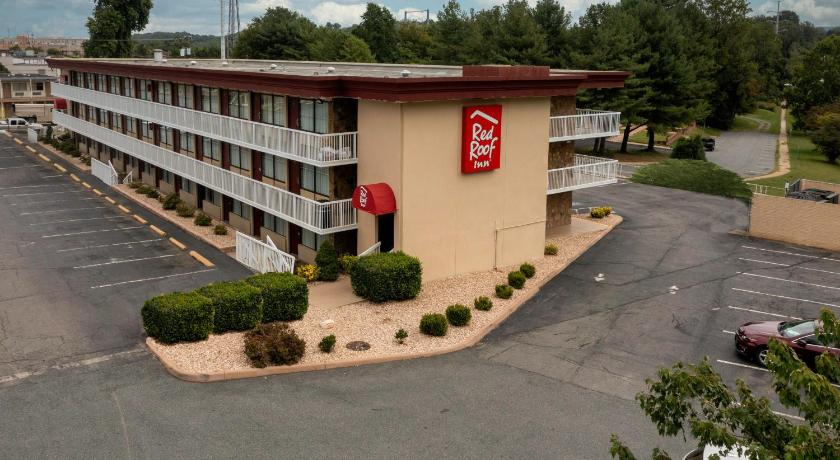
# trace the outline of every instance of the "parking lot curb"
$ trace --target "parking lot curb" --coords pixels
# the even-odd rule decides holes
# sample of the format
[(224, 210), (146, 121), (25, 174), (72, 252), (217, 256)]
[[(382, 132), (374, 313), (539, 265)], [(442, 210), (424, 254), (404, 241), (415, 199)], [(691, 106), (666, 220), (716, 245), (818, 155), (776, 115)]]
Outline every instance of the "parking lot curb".
[(20, 139), (14, 138), (14, 142), (15, 142), (20, 145), (23, 145), (24, 144)]
[(53, 163), (56, 169), (58, 169), (60, 172), (65, 173), (67, 172), (66, 168), (57, 163)]
[(43, 161), (50, 162), (50, 159), (46, 156), (42, 154), (39, 153), (38, 155), (39, 159), (40, 157)]
[[(577, 256), (555, 270), (536, 284), (535, 289), (531, 289), (521, 297), (516, 298), (512, 306), (502, 315), (461, 342), (441, 349), (405, 354), (397, 354), (328, 363), (309, 364), (289, 366), (274, 366), (233, 371), (223, 371), (211, 373), (196, 373), (182, 370), (174, 363), (157, 353), (152, 345), (154, 340), (147, 336), (146, 345), (152, 355), (156, 357), (170, 374), (179, 379), (195, 383), (207, 383), (284, 374), (352, 367), (436, 356), (447, 354), (468, 348), (476, 344), (490, 332), (496, 328), (536, 294), (550, 281), (601, 240), (623, 221), (622, 217), (614, 214), (621, 219), (612, 227), (608, 227), (584, 247)], [(194, 250), (189, 255), (197, 254)]]
[(125, 213), (131, 213), (131, 210), (128, 208), (122, 205), (117, 205), (118, 209), (119, 209)]
[(30, 146), (28, 145), (24, 147), (26, 148), (26, 149), (31, 151), (32, 153), (36, 153), (36, 150)]
[(166, 234), (166, 232), (154, 225), (149, 225), (150, 229), (154, 232), (160, 236), (165, 236)]
[(113, 198), (106, 196), (105, 199), (108, 202), (115, 205), (117, 203)]
[(133, 214), (133, 216), (132, 217), (140, 223), (142, 224), (146, 224), (149, 222), (137, 214)]
[(77, 182), (81, 182), (81, 179), (73, 173), (69, 173), (71, 174), (69, 175), (71, 179)]
[(187, 249), (186, 245), (185, 245), (173, 237), (170, 237), (169, 240), (170, 242), (181, 250), (185, 250)]
[(194, 250), (190, 250), (192, 251), (189, 251), (189, 255), (207, 267), (214, 267), (215, 265), (210, 261), (200, 254)]

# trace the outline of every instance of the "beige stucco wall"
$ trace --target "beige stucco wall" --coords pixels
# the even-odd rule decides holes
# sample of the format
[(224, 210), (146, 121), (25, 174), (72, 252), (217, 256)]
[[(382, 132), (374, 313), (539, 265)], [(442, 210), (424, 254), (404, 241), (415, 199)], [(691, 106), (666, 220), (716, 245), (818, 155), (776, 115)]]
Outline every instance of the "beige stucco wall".
[(142, 182), (153, 187), (157, 187), (155, 170), (153, 166), (150, 174), (142, 174)]
[(197, 207), (197, 197), (193, 194), (187, 192), (183, 189), (182, 189), (180, 190), (179, 191), (179, 196), (181, 200), (187, 203), (192, 206)]
[(298, 244), (297, 253), (297, 260), (303, 263), (314, 264), (317, 253), (316, 251), (302, 244)]
[(237, 215), (232, 212), (231, 211), (228, 215), (229, 224), (234, 228), (243, 233), (247, 235), (252, 235), (253, 233), (251, 222), (252, 221), (241, 217)]
[[(454, 101), (398, 104), (381, 102), (361, 101), (359, 105), (359, 128), (361, 132), (379, 132), (376, 142), (359, 137), (359, 184), (385, 181), (393, 188), (397, 199), (395, 247), (422, 259), (426, 280), (517, 263), (542, 256), (545, 240), (547, 147), (549, 112), (549, 98), (521, 98), (506, 100)], [(460, 170), (462, 106), (502, 103), (502, 134), (501, 168), (490, 172), (463, 175)], [(362, 212), (359, 216), (359, 252), (376, 242), (374, 217)]]
[(283, 251), (287, 251), (287, 241), (285, 237), (270, 230), (266, 228), (261, 226), (260, 229), (260, 233), (263, 238), (266, 236), (270, 237), (272, 241), (277, 247), (279, 249)]
[(783, 241), (800, 245), (816, 247), (836, 251), (840, 250), (840, 205), (829, 204), (765, 195), (753, 195), (750, 216), (750, 234), (757, 237)]
[(204, 200), (202, 204), (202, 208), (203, 212), (214, 218), (218, 220), (222, 220), (222, 208), (216, 205), (209, 201)]
[(163, 180), (159, 180), (159, 189), (161, 193), (165, 195), (170, 194), (175, 192), (175, 188), (173, 184), (169, 184)]

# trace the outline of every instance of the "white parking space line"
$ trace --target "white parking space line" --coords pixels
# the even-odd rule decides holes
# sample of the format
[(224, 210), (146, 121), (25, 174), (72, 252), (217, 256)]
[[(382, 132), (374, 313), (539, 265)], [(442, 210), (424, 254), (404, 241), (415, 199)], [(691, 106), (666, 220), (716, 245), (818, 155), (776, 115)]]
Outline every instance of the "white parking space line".
[(722, 332), (726, 334), (735, 335), (736, 333), (737, 332), (726, 330), (722, 330)]
[(58, 191), (44, 192), (29, 193), (19, 194), (5, 194), (0, 196), (5, 197), (29, 196), (41, 195), (45, 195), (49, 194), (51, 195), (59, 193), (63, 194), (76, 193), (84, 193), (87, 191), (85, 190), (72, 191), (66, 190), (56, 190)]
[(189, 275), (203, 273), (216, 270), (213, 268), (209, 268), (211, 269), (207, 269), (183, 273), (148, 278), (133, 280), (126, 281), (95, 286), (91, 286), (91, 289), (97, 289), (136, 283), (159, 280), (169, 278)]
[(24, 155), (18, 155), (14, 156), (0, 156), (0, 159), (10, 159), (21, 158), (25, 158), (28, 156)]
[[(55, 184), (48, 184), (30, 185), (18, 186), (6, 187), (0, 188), (0, 190), (7, 190), (27, 188), (38, 188), (45, 187), (66, 186), (70, 184), (57, 183)], [(56, 192), (52, 192), (50, 193), (54, 193)]]
[(156, 239), (141, 240), (137, 241), (123, 242), (117, 243), (96, 245), (61, 249), (55, 252), (59, 253), (77, 251), (81, 250), (102, 248), (107, 247), (127, 245), (138, 244), (144, 244), (163, 240), (163, 238), (154, 238)]
[(738, 260), (747, 261), (778, 266), (788, 267), (792, 267), (792, 268), (823, 273), (836, 275), (840, 275), (840, 272), (836, 272), (827, 270), (804, 267), (796, 265), (778, 263), (754, 259), (742, 258), (738, 258)]
[(836, 308), (840, 308), (840, 305), (833, 304), (825, 302), (816, 301), (785, 296), (743, 289), (737, 288), (731, 288), (732, 290), (760, 295), (768, 296), (778, 298), (816, 304), (820, 305), (833, 307)]
[(84, 221), (102, 220), (123, 219), (127, 217), (123, 216), (112, 216), (110, 217), (83, 218), (77, 219), (72, 219), (52, 221), (46, 222), (32, 223), (28, 224), (31, 226), (46, 225), (51, 224), (64, 223)]
[(20, 203), (11, 203), (10, 206), (26, 206), (35, 204), (52, 203), (73, 202), (80, 201), (84, 201), (95, 200), (99, 197), (91, 197), (89, 198), (79, 198), (71, 200), (51, 200), (35, 201)]
[(100, 263), (72, 267), (75, 269), (81, 269), (97, 267), (118, 264), (158, 259), (173, 257), (178, 254), (166, 254), (164, 255), (156, 256), (140, 258), (118, 260)]
[(107, 207), (105, 206), (100, 206), (96, 207), (80, 208), (75, 208), (59, 210), (46, 211), (30, 212), (21, 213), (20, 215), (38, 215), (56, 213), (64, 212), (77, 211), (97, 209), (102, 209)]
[(828, 289), (836, 290), (840, 290), (840, 287), (829, 286), (825, 285), (800, 281), (792, 280), (764, 275), (755, 274), (749, 273), (741, 273), (739, 275), (756, 277), (768, 279), (776, 281), (806, 285), (811, 286)]
[(766, 261), (758, 260), (755, 259), (741, 258), (739, 256), (738, 260), (754, 262), (779, 266), (789, 267), (792, 265)]
[(130, 230), (134, 229), (143, 228), (143, 226), (132, 226), (130, 227), (125, 227), (109, 229), (94, 230), (88, 231), (77, 232), (61, 234), (49, 235), (43, 236), (40, 238), (54, 238), (59, 237), (80, 235), (84, 234), (99, 233)]
[(717, 359), (716, 361), (719, 363), (739, 367), (752, 369), (757, 370), (764, 372), (769, 372), (769, 370), (765, 368), (757, 366), (740, 363), (732, 362), (724, 360)]
[(776, 317), (791, 318), (789, 319), (801, 320), (802, 318), (769, 312), (758, 310), (747, 308), (732, 306), (727, 306), (727, 308), (735, 310), (745, 311), (755, 313), (768, 315)]
[(61, 370), (81, 367), (93, 365), (112, 360), (124, 356), (141, 353), (146, 353), (146, 347), (138, 347), (130, 350), (85, 359), (78, 361), (71, 362), (54, 365), (44, 369), (30, 372), (21, 372), (11, 375), (0, 377), (0, 384), (3, 384), (17, 381), (43, 374), (50, 370)]
[(766, 252), (782, 254), (808, 258), (826, 260), (836, 262), (840, 262), (840, 260), (831, 258), (812, 255), (775, 250), (759, 248), (757, 247), (742, 245), (742, 248), (762, 251)]
[(62, 174), (56, 174), (58, 175), (54, 175), (40, 176), (41, 179), (54, 178), (58, 177), (62, 177), (64, 175)]
[(25, 168), (34, 168), (39, 167), (41, 166), (36, 164), (34, 165), (15, 166), (9, 167), (4, 167), (0, 168), (0, 170), (22, 169)]

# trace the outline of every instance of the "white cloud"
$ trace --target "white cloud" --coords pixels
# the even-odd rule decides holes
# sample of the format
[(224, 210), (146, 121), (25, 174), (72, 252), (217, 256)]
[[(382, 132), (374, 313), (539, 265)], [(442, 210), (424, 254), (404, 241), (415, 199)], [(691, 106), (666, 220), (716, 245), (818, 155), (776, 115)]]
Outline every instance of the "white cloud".
[(309, 15), (317, 24), (324, 24), (328, 22), (336, 23), (347, 26), (359, 23), (367, 5), (363, 3), (347, 4), (342, 4), (331, 1), (326, 1), (317, 5), (310, 10)]
[[(782, 9), (796, 12), (802, 21), (810, 21), (816, 25), (831, 26), (835, 26), (840, 25), (840, 7), (835, 0), (787, 0), (782, 3)], [(752, 5), (753, 13), (757, 15), (769, 15), (776, 11), (776, 1), (765, 1), (764, 3)]]
[(268, 8), (275, 7), (281, 7), (290, 8), (290, 2), (287, 0), (253, 0), (251, 1), (241, 1), (239, 7), (240, 15), (247, 15), (249, 16), (253, 14), (258, 15), (262, 15)]

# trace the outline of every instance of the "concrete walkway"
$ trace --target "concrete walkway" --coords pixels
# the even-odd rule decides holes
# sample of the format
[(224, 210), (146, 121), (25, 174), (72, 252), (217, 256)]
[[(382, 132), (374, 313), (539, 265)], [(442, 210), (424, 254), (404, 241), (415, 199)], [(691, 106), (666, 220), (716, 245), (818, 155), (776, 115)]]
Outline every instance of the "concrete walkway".
[(735, 172), (742, 177), (760, 176), (774, 171), (776, 167), (776, 136), (766, 132), (770, 125), (762, 125), (763, 131), (725, 131), (717, 138), (715, 151), (705, 153), (708, 160), (717, 164), (722, 167)]
[(789, 173), (791, 168), (790, 161), (787, 130), (786, 121), (786, 108), (781, 109), (780, 131), (778, 139), (778, 164), (776, 170), (771, 173), (759, 176), (750, 177), (749, 180), (755, 180), (776, 177), (785, 175)]

